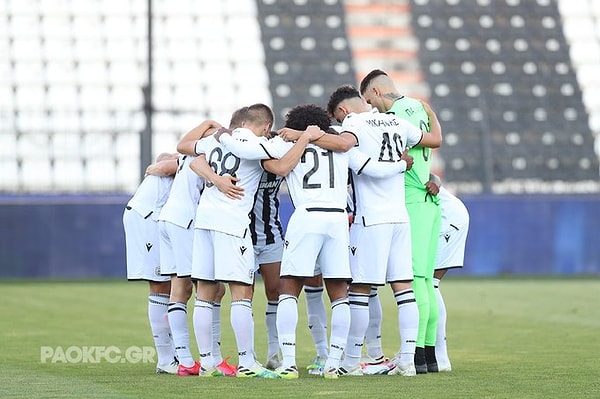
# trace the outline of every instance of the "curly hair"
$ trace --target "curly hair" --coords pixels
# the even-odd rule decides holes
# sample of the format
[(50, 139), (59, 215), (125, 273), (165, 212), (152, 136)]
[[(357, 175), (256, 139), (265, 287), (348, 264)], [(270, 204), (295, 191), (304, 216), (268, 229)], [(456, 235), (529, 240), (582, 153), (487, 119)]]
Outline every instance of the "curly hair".
[(330, 119), (325, 109), (315, 104), (306, 104), (297, 106), (291, 109), (286, 115), (285, 127), (297, 130), (305, 130), (310, 125), (316, 125), (324, 131), (328, 129), (331, 123)]
[(337, 88), (331, 95), (328, 102), (327, 107), (327, 111), (330, 116), (333, 116), (335, 111), (339, 104), (345, 100), (350, 98), (361, 97), (359, 91), (353, 86), (349, 85), (345, 85)]
[(360, 93), (364, 95), (368, 87), (373, 80), (379, 76), (388, 76), (387, 73), (379, 69), (374, 69), (365, 76), (362, 80), (360, 84)]

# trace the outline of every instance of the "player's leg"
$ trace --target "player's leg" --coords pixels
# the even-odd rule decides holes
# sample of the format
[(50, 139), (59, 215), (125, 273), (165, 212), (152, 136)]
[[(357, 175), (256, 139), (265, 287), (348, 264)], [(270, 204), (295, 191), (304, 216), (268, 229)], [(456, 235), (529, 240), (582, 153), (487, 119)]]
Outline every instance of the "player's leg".
[(217, 365), (216, 367), (226, 376), (235, 376), (238, 367), (229, 363), (229, 356), (223, 359), (221, 351), (221, 303), (226, 291), (225, 285), (221, 282), (219, 282), (215, 299), (213, 303), (213, 309), (212, 313), (213, 317), (212, 324), (212, 355)]
[(252, 241), (250, 236), (244, 237), (238, 237), (218, 232), (213, 232), (215, 241), (214, 250), (215, 261), (214, 266), (215, 280), (228, 282), (231, 298), (230, 322), (235, 336), (238, 352), (238, 362), (237, 377), (247, 377), (278, 378), (276, 374), (266, 369), (255, 360), (254, 339), (254, 322), (252, 308), (252, 302), (255, 265), (254, 252), (247, 249), (252, 247)]
[(316, 356), (307, 367), (309, 374), (319, 375), (322, 373), (328, 353), (328, 344), (327, 329), (328, 319), (323, 297), (323, 289), (324, 291), (322, 276), (318, 275), (304, 280), (304, 291), (307, 311), (308, 327), (314, 342), (316, 352)]
[(170, 294), (170, 281), (159, 282), (153, 281), (149, 281), (148, 312), (148, 316), (157, 354), (157, 374), (176, 374), (178, 370), (178, 362), (174, 348), (170, 327), (168, 321), (168, 306)]
[[(279, 345), (282, 355), (282, 365), (275, 371), (285, 378), (293, 378), (298, 376), (296, 361), (296, 331), (298, 320), (298, 297), (302, 289), (303, 283), (303, 277), (287, 276), (281, 276), (279, 290), (279, 300), (276, 324), (278, 333)], [(281, 265), (285, 263), (285, 255)]]
[(369, 324), (369, 297), (371, 286), (370, 284), (353, 284), (349, 286), (348, 295), (349, 307), (351, 316), (346, 345), (346, 349), (344, 359), (341, 366), (343, 374), (354, 375), (361, 375), (362, 371), (360, 365), (361, 354), (367, 328)]
[(128, 280), (147, 280), (149, 284), (149, 289), (147, 310), (150, 327), (154, 340), (157, 357), (156, 373), (161, 374), (177, 374), (178, 364), (175, 356), (167, 314), (170, 290), (169, 277), (160, 275), (159, 229), (156, 221), (145, 219), (133, 209), (129, 209), (124, 212), (123, 219), (125, 234), (127, 270)]
[[(265, 289), (265, 293), (267, 300), (267, 305), (265, 313), (265, 320), (267, 331), (267, 361), (265, 365), (268, 369), (274, 370), (281, 365), (279, 358), (279, 346), (276, 322), (279, 294), (279, 287), (280, 261), (274, 261), (276, 262), (261, 263), (259, 267), (261, 277), (262, 277)], [(281, 252), (278, 257), (281, 259)]]
[(434, 285), (439, 314), (438, 321), (436, 343), (435, 349), (438, 366), (438, 371), (451, 371), (451, 367), (446, 344), (446, 329), (447, 315), (446, 306), (441, 292), (439, 288), (440, 282), (447, 272), (446, 268), (441, 270), (436, 270), (434, 274)]
[[(432, 225), (435, 218), (433, 213), (437, 208), (434, 203), (427, 202), (406, 204), (410, 219), (412, 250), (412, 264), (414, 277), (413, 284), (413, 289), (419, 312), (419, 323), (415, 357), (415, 367), (418, 374), (427, 373), (427, 363), (425, 355), (425, 338), (431, 314), (430, 290), (428, 288), (428, 284), (432, 285), (432, 281), (428, 282), (426, 279), (428, 275), (429, 254), (430, 250), (429, 244), (432, 232)], [(435, 234), (437, 236), (438, 229)]]
[[(454, 197), (448, 198), (441, 196), (441, 206), (445, 216), (443, 225), (440, 229), (440, 234), (438, 244), (438, 250), (436, 258), (436, 269), (434, 273), (434, 285), (439, 313), (435, 352), (438, 363), (438, 367), (439, 371), (451, 371), (451, 365), (448, 353), (446, 334), (447, 314), (445, 302), (440, 287), (441, 280), (444, 278), (448, 270), (454, 268), (462, 268), (464, 263), (465, 250), (469, 224), (469, 215), (467, 209), (458, 198)], [(454, 201), (455, 205), (449, 206), (446, 201)]]
[[(342, 355), (348, 356), (348, 338), (351, 325), (351, 311), (349, 301), (348, 285), (352, 278), (348, 250), (350, 243), (347, 225), (347, 214), (343, 213), (332, 213), (320, 217), (329, 222), (323, 224), (323, 244), (316, 261), (320, 268), (331, 305), (331, 329), (329, 341), (329, 352), (323, 373), (324, 378), (336, 378), (342, 371)], [(358, 348), (358, 360), (360, 361), (361, 348)], [(361, 333), (361, 345), (364, 338), (364, 331)]]
[[(348, 289), (348, 279), (343, 279), (323, 278), (331, 304), (331, 329), (329, 351), (327, 359), (325, 363), (323, 372), (325, 377), (333, 377), (341, 372), (341, 359), (344, 354), (348, 357), (347, 345), (351, 322), (351, 313), (349, 304)], [(360, 359), (360, 349), (359, 351), (359, 361)]]
[(199, 368), (198, 362), (194, 361), (190, 348), (190, 335), (187, 314), (187, 305), (193, 290), (193, 284), (191, 280), (192, 258), (194, 233), (194, 229), (185, 229), (171, 223), (167, 223), (167, 230), (170, 237), (177, 275), (171, 277), (171, 284), (170, 301), (168, 307), (168, 318), (178, 359), (180, 364), (178, 374), (183, 376), (192, 375), (197, 375)]
[(430, 311), (427, 326), (425, 333), (425, 355), (428, 372), (438, 372), (438, 366), (435, 354), (435, 350), (439, 315), (439, 310), (434, 282), (434, 272), (438, 247), (438, 243), (440, 227), (440, 206), (431, 207), (436, 212), (431, 212), (433, 219), (431, 225), (432, 228), (430, 236), (428, 252), (427, 268), (426, 283), (430, 306)]
[(365, 341), (367, 352), (367, 356), (363, 363), (370, 364), (379, 364), (385, 361), (385, 355), (383, 354), (381, 336), (381, 330), (383, 313), (379, 296), (377, 286), (372, 286), (370, 291), (369, 300), (369, 324), (365, 336)]
[(394, 224), (394, 231), (389, 259), (387, 278), (390, 285), (397, 305), (398, 323), (400, 335), (400, 349), (391, 362), (397, 366), (389, 374), (400, 374), (404, 376), (416, 376), (416, 371), (414, 362), (419, 325), (419, 310), (413, 289), (413, 284), (411, 232), (408, 223)]

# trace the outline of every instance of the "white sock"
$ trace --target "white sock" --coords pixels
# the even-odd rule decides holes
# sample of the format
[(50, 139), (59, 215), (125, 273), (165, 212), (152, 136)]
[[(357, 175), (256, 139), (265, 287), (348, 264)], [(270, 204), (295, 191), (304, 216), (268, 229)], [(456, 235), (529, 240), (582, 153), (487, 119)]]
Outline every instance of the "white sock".
[(231, 306), (230, 321), (233, 329), (238, 349), (239, 365), (249, 367), (253, 365), (255, 361), (254, 352), (254, 324), (252, 312), (252, 300), (244, 299), (242, 300), (232, 301)]
[(404, 291), (395, 292), (394, 295), (398, 309), (398, 318), (401, 343), (399, 352), (400, 356), (400, 362), (403, 364), (413, 363), (418, 332), (419, 320), (419, 313), (414, 294), (413, 289), (402, 290)]
[(223, 360), (220, 347), (221, 342), (221, 304), (213, 301), (212, 314), (212, 355), (216, 364), (220, 364)]
[(323, 299), (323, 287), (316, 287), (304, 286), (304, 290), (306, 298), (306, 303), (308, 324), (315, 346), (318, 356), (327, 357), (328, 352), (327, 333), (327, 314)]
[(360, 363), (361, 354), (366, 331), (369, 323), (369, 295), (350, 291), (348, 296), (349, 310), (351, 315), (349, 329), (347, 336), (346, 351), (343, 364), (345, 368), (352, 368)]
[(265, 321), (267, 330), (268, 352), (268, 358), (279, 353), (279, 345), (277, 331), (277, 327), (276, 323), (278, 303), (277, 301), (268, 301), (265, 314)]
[(296, 342), (296, 329), (298, 321), (298, 308), (297, 304), (298, 298), (291, 295), (280, 295), (279, 298), (278, 309), (276, 321), (280, 348), (282, 355), (282, 366), (286, 368), (292, 366), (296, 366), (296, 352), (295, 348)]
[(170, 364), (174, 359), (175, 355), (173, 345), (170, 328), (168, 321), (168, 311), (169, 294), (150, 293), (148, 297), (148, 316), (157, 354), (157, 365), (163, 365)]
[(341, 358), (344, 353), (349, 332), (351, 320), (351, 313), (348, 298), (344, 298), (334, 301), (331, 305), (331, 332), (329, 352), (325, 365), (325, 369), (338, 368), (341, 362)]
[(437, 333), (435, 350), (438, 363), (443, 364), (449, 363), (449, 358), (447, 350), (446, 341), (446, 327), (447, 313), (445, 303), (443, 297), (439, 288), (440, 279), (433, 278), (434, 285), (437, 302), (439, 311), (439, 315), (437, 329)]
[(207, 301), (196, 299), (194, 304), (193, 323), (195, 336), (198, 348), (201, 365), (206, 368), (211, 367), (218, 363), (215, 360), (212, 353), (213, 345), (213, 317), (214, 311), (213, 304)]
[(180, 364), (187, 367), (190, 367), (194, 365), (194, 361), (189, 346), (189, 330), (187, 318), (187, 306), (185, 303), (177, 302), (172, 302), (168, 304), (168, 319), (178, 359)]
[(367, 348), (367, 354), (374, 359), (383, 356), (381, 336), (382, 314), (382, 309), (381, 304), (376, 287), (372, 287), (369, 299), (369, 322), (367, 330), (365, 334), (365, 341)]

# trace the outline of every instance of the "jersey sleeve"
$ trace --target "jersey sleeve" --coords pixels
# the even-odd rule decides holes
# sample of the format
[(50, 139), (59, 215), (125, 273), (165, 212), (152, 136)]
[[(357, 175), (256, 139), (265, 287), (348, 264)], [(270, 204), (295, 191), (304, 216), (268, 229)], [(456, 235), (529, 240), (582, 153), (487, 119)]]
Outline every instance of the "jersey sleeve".
[(376, 178), (385, 178), (399, 173), (403, 173), (406, 169), (406, 162), (402, 160), (398, 162), (378, 162), (369, 157), (356, 148), (352, 148), (348, 153), (349, 157), (348, 159), (350, 168), (358, 175), (364, 174), (365, 175)]
[(411, 148), (417, 145), (421, 142), (423, 136), (423, 132), (419, 129), (410, 123), (403, 119), (397, 118), (399, 122), (406, 131), (407, 139), (407, 147)]
[(197, 141), (195, 145), (195, 151), (197, 155), (204, 154), (205, 154), (212, 149), (213, 145), (209, 145), (209, 143), (215, 138), (212, 136), (208, 136)]

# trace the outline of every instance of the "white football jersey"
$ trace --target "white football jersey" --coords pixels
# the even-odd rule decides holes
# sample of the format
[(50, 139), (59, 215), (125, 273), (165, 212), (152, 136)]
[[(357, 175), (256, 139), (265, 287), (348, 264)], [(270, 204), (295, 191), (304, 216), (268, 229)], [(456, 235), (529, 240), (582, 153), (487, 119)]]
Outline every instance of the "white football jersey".
[[(286, 177), (289, 193), (295, 208), (323, 207), (345, 209), (347, 196), (348, 163), (349, 159), (348, 153), (340, 153), (327, 150), (312, 144), (308, 144), (299, 162)], [(290, 142), (286, 142), (277, 136), (270, 140), (272, 147), (268, 147), (275, 157), (280, 158), (294, 145)]]
[[(250, 234), (249, 230), (250, 220), (249, 215), (253, 208), (254, 198), (263, 170), (259, 158), (250, 159), (238, 156), (223, 144), (216, 141), (213, 136), (209, 136), (206, 140), (196, 146), (197, 154), (204, 153), (209, 164), (217, 174), (234, 176), (240, 179), (237, 184), (244, 189), (244, 196), (240, 199), (230, 199), (215, 186), (207, 183), (204, 190), (197, 209), (195, 227), (203, 229), (218, 231), (240, 237)], [(233, 131), (231, 136), (224, 134), (220, 140), (224, 142), (228, 140), (242, 144), (242, 147), (246, 147), (246, 143), (251, 143), (250, 147), (259, 146), (268, 140), (257, 136), (247, 128), (238, 128)], [(266, 152), (262, 152), (262, 159), (270, 158)]]
[(152, 217), (152, 220), (157, 220), (160, 212), (168, 197), (173, 181), (173, 176), (161, 176), (147, 175), (140, 184), (132, 197), (126, 205), (146, 218)]
[[(422, 140), (422, 132), (411, 124), (390, 114), (381, 113), (374, 109), (371, 111), (358, 114), (354, 113), (347, 115), (342, 124), (342, 131), (353, 133), (358, 139), (358, 149), (377, 163), (393, 163), (398, 161), (406, 148), (416, 146)], [(383, 223), (396, 223), (409, 222), (405, 202), (404, 173), (399, 173), (384, 177), (372, 177), (363, 173), (358, 174), (353, 169), (353, 190), (356, 200), (355, 223), (360, 223), (366, 226)]]
[(192, 225), (200, 196), (204, 183), (203, 179), (194, 172), (189, 166), (194, 157), (187, 155), (179, 157), (178, 162), (179, 166), (173, 181), (169, 196), (160, 213), (158, 220), (162, 220), (167, 221), (184, 228), (190, 228)]

